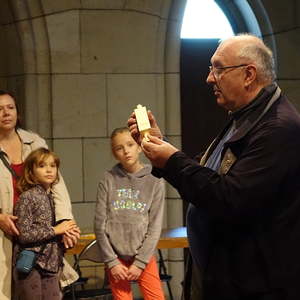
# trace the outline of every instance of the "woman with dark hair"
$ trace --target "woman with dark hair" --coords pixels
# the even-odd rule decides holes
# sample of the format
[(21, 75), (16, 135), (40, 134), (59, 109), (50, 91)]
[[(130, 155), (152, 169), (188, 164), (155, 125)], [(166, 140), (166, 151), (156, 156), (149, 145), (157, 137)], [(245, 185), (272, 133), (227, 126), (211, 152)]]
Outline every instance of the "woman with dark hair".
[[(20, 128), (17, 104), (13, 95), (6, 91), (0, 90), (0, 184), (0, 271), (0, 300), (9, 300), (13, 297), (11, 296), (12, 260), (12, 245), (13, 237), (20, 235), (15, 225), (16, 218), (13, 214), (13, 207), (18, 199), (19, 195), (17, 187), (17, 178), (21, 175), (24, 161), (27, 156), (34, 150), (41, 147), (48, 148), (45, 140), (35, 133)], [(53, 190), (55, 206), (56, 221), (73, 219), (70, 198), (62, 177), (60, 175), (60, 179)], [(64, 242), (66, 247), (72, 246), (76, 243), (79, 236), (79, 227), (71, 232), (73, 233), (71, 238), (64, 236)]]

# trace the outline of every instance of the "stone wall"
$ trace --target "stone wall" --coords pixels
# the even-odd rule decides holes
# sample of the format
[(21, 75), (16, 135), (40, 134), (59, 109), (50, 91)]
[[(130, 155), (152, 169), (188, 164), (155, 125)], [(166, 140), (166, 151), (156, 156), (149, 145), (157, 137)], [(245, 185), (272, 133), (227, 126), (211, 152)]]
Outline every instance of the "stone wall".
[[(111, 167), (115, 162), (110, 152), (109, 135), (113, 128), (126, 125), (127, 118), (135, 106), (140, 103), (146, 106), (153, 111), (169, 141), (180, 147), (181, 142), (180, 97), (179, 83), (180, 29), (186, 0), (0, 0), (0, 35), (2, 43), (0, 50), (0, 88), (7, 88), (15, 92), (20, 102), (25, 126), (39, 133), (47, 139), (49, 144), (62, 158), (62, 171), (72, 199), (74, 214), (84, 233), (93, 230), (93, 219), (97, 184), (105, 170)], [(279, 1), (266, 0), (262, 1), (248, 0), (262, 29), (264, 40), (274, 37), (278, 64), (278, 82), (296, 106), (300, 109), (300, 5), (297, 0)], [(182, 202), (176, 191), (167, 184), (167, 193), (164, 223), (164, 228), (183, 226), (182, 208)], [(176, 299), (180, 299), (181, 288), (180, 283), (183, 278), (183, 252), (180, 248), (164, 252), (164, 256), (168, 261), (168, 272), (173, 275), (172, 286)], [(261, 12), (262, 4), (269, 18), (271, 26), (265, 26), (266, 19)]]

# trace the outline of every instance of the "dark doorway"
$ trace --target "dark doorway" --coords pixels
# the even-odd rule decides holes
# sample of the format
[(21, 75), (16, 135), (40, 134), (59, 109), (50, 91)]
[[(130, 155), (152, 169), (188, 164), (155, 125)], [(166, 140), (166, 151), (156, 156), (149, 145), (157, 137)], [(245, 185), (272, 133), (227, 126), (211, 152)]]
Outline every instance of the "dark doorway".
[[(217, 47), (219, 39), (181, 39), (180, 71), (181, 77), (180, 82), (181, 98), (182, 148), (185, 153), (191, 157), (193, 157), (206, 149), (223, 126), (227, 118), (227, 113), (221, 108), (217, 104), (211, 88), (207, 85), (206, 80), (208, 73), (208, 67), (210, 64), (210, 59)], [(186, 202), (184, 202), (184, 221), (187, 206)]]

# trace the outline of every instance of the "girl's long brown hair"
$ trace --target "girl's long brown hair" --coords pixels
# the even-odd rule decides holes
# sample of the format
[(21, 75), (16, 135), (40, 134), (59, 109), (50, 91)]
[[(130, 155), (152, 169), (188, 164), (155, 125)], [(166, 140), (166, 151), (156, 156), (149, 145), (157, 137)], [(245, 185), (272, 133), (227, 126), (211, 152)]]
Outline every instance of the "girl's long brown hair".
[[(28, 190), (39, 183), (36, 178), (34, 174), (34, 167), (37, 167), (41, 161), (42, 162), (50, 156), (52, 156), (56, 165), (57, 169), (58, 169), (60, 164), (60, 160), (57, 155), (53, 152), (45, 148), (38, 148), (30, 153), (28, 157), (25, 159), (24, 164), (24, 168), (21, 176), (18, 182), (18, 188), (20, 192), (23, 192)], [(53, 184), (57, 183), (59, 180), (59, 175), (57, 172), (57, 177), (54, 183)]]

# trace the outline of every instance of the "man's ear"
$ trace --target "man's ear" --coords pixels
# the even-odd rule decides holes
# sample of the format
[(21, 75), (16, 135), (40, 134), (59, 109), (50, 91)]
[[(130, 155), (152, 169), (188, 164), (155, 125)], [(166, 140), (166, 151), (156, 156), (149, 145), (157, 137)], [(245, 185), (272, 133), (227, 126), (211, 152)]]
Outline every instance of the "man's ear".
[(245, 67), (245, 82), (244, 80), (245, 87), (249, 87), (257, 78), (257, 69), (255, 65), (249, 64), (249, 65)]

